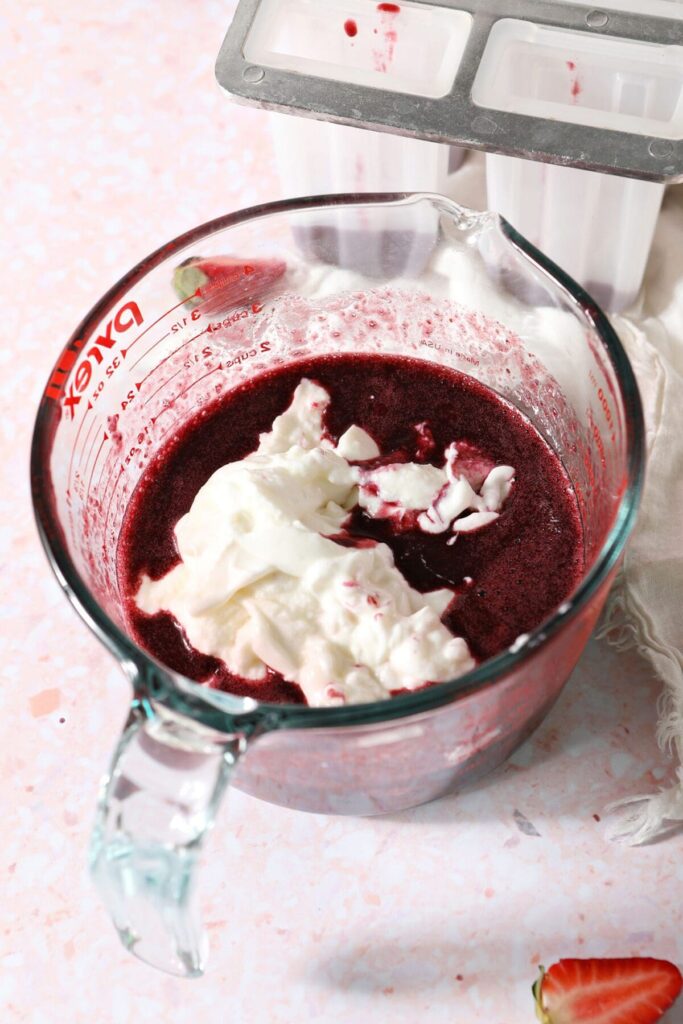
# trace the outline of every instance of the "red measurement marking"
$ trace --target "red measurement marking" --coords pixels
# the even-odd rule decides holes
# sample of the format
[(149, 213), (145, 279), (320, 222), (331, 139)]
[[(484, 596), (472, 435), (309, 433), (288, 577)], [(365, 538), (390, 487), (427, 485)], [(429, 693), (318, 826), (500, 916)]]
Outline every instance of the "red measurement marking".
[(89, 427), (84, 439), (81, 451), (81, 456), (86, 448), (94, 426), (96, 426), (98, 421), (96, 419), (92, 421)]
[(92, 466), (87, 488), (87, 493), (89, 497), (93, 477), (96, 465), (105, 442), (108, 440), (109, 436), (105, 430), (104, 432), (94, 460)]
[[(81, 453), (81, 458), (85, 451), (94, 426), (101, 426), (101, 423), (98, 423), (97, 419), (94, 419), (91, 424), (86, 436)], [(82, 476), (85, 476), (87, 468), (96, 440), (97, 434), (94, 434), (92, 444), (88, 450), (88, 454), (83, 465)], [(79, 469), (80, 467), (80, 461), (79, 463)]]
[(377, 8), (380, 11), (387, 13), (395, 14), (399, 13), (401, 9), (399, 5), (395, 3), (381, 2), (383, 3), (378, 3)]
[(344, 30), (347, 35), (352, 38), (356, 36), (358, 31), (358, 27), (356, 21), (352, 19), (347, 19), (344, 23)]
[(136, 390), (140, 390), (144, 382), (150, 375), (184, 347), (210, 330), (210, 325), (204, 329), (190, 339), (188, 339), (167, 355), (160, 362), (150, 369), (146, 375), (142, 378), (140, 382), (135, 382)]
[[(169, 378), (167, 378), (144, 400), (143, 404), (147, 405), (159, 392), (163, 388), (180, 373), (185, 368), (182, 364)], [(136, 386), (139, 391), (139, 387), (137, 384)]]
[(134, 369), (153, 349), (169, 336), (171, 332), (169, 331), (155, 342), (151, 347), (147, 350), (130, 366), (130, 370)]
[(158, 442), (160, 445), (163, 440), (177, 429), (177, 425), (174, 421), (169, 428), (165, 432), (161, 434)]
[(223, 364), (219, 362), (219, 364), (200, 377), (195, 379), (191, 384), (174, 396), (175, 397), (171, 400), (171, 404), (188, 392), (195, 385), (205, 379), (213, 373), (223, 368)]
[[(112, 479), (115, 469), (115, 463), (111, 468), (104, 488), (102, 492), (104, 494), (108, 494), (108, 489)], [(123, 465), (120, 465), (120, 470), (123, 470)], [(105, 529), (106, 527), (106, 519), (105, 521)]]
[(115, 493), (121, 478), (121, 474), (123, 474), (124, 470), (124, 466), (120, 465), (119, 476), (114, 485), (111, 492), (106, 514), (105, 516), (103, 534), (106, 535), (106, 531), (108, 523), (113, 497)]
[(89, 402), (83, 417), (79, 425), (72, 449), (69, 465), (67, 481), (68, 481), (67, 486), (70, 486), (72, 474), (73, 463), (76, 449), (81, 431), (87, 417), (88, 412), (92, 410), (93, 407), (91, 402)]
[(114, 464), (108, 477), (106, 485), (102, 492), (103, 495), (110, 494), (110, 496), (104, 521), (103, 529), (103, 533), (106, 534), (109, 512), (111, 508), (112, 498), (124, 469), (123, 465), (119, 463), (119, 475), (112, 488), (111, 492), (109, 492), (109, 488), (116, 469), (116, 464)]
[(155, 425), (158, 420), (164, 413), (172, 411), (167, 407), (163, 407), (160, 411), (156, 416), (150, 418), (151, 425)]
[(110, 462), (112, 454), (115, 454), (115, 449), (111, 447), (104, 461), (102, 468), (95, 490), (97, 492), (99, 492), (100, 486), (106, 469)]
[(126, 349), (122, 349), (121, 351), (124, 358), (129, 350), (152, 328), (166, 316), (191, 299), (201, 297), (201, 290), (199, 287), (194, 294), (180, 301), (163, 313), (137, 336)]

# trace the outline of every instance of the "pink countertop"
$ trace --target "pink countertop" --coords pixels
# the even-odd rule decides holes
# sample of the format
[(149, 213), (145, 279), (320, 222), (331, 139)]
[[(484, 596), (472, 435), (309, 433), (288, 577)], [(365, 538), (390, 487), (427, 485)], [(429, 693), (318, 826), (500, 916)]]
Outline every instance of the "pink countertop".
[[(208, 844), (202, 897), (213, 949), (208, 974), (195, 982), (170, 979), (140, 964), (121, 949), (86, 874), (86, 856), (96, 788), (125, 715), (128, 690), (121, 673), (68, 606), (49, 572), (35, 534), (28, 496), (28, 446), (36, 403), (59, 348), (95, 299), (139, 258), (182, 231), (219, 214), (280, 196), (263, 114), (230, 104), (214, 82), (213, 63), (234, 5), (214, 0), (98, 3), (45, 1), (5, 6), (0, 16), (0, 138), (3, 221), (4, 343), (0, 352), (1, 436), (0, 529), (3, 701), (0, 782), (5, 810), (0, 851), (0, 1020), (5, 1024), (127, 1024), (133, 1020), (182, 1024), (219, 1020), (258, 1024), (405, 1022), (520, 1024), (534, 1020), (529, 988), (539, 965), (563, 956), (652, 954), (683, 963), (683, 841), (679, 835), (646, 848), (630, 849), (606, 841), (603, 807), (619, 796), (650, 789), (667, 776), (653, 738), (658, 683), (639, 659), (592, 642), (566, 691), (546, 722), (505, 767), (468, 792), (392, 818), (328, 818), (291, 812), (233, 793)], [(475, 160), (455, 197), (470, 201), (479, 176)], [(667, 1019), (683, 1023), (683, 1002)]]

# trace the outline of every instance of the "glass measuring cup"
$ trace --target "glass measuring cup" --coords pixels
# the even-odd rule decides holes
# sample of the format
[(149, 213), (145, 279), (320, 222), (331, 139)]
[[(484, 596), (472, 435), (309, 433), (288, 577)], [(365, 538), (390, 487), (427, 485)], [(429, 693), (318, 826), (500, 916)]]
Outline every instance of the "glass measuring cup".
[[(104, 296), (75, 332), (56, 363), (39, 406), (32, 448), (32, 493), (40, 535), (57, 578), (80, 615), (117, 659), (134, 689), (130, 713), (100, 796), (91, 854), (92, 873), (125, 945), (143, 959), (174, 974), (199, 975), (207, 956), (195, 899), (195, 867), (200, 848), (228, 782), (273, 803), (324, 813), (368, 814), (396, 811), (434, 798), (494, 768), (528, 736), (557, 698), (594, 626), (635, 516), (643, 465), (643, 425), (636, 383), (619, 341), (591, 299), (496, 215), (470, 212), (436, 195), (333, 197), (279, 203), (227, 216), (190, 232), (154, 253)], [(576, 492), (583, 520), (586, 572), (575, 592), (540, 628), (461, 678), (387, 701), (333, 708), (271, 705), (222, 693), (183, 678), (140, 649), (127, 635), (116, 573), (116, 545), (128, 501), (150, 458), (182, 422), (230, 388), (263, 371), (314, 354), (369, 349), (440, 362), (478, 377), (522, 410), (562, 458)], [(393, 307), (395, 326), (362, 327), (360, 292)], [(331, 329), (343, 312), (347, 330)], [(223, 269), (211, 278), (209, 258)]]

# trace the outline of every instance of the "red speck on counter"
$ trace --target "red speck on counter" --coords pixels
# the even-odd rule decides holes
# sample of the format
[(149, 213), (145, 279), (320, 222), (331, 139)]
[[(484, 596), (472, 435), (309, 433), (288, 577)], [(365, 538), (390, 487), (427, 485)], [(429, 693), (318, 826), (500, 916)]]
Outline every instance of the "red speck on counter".
[(377, 5), (377, 9), (382, 12), (395, 14), (400, 12), (400, 7), (397, 3), (382, 2)]
[(574, 71), (576, 67), (576, 65), (574, 61), (567, 61), (566, 63), (568, 68), (570, 71)]
[(347, 19), (344, 24), (344, 30), (348, 37), (354, 37), (357, 35), (358, 29), (356, 21), (352, 19)]

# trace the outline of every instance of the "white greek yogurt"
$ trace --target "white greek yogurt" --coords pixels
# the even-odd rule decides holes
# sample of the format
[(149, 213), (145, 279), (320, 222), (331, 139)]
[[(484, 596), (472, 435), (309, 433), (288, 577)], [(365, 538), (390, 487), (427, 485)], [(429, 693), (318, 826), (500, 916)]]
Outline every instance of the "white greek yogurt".
[(477, 491), (459, 471), (457, 446), (448, 447), (443, 468), (411, 463), (368, 468), (362, 465), (380, 454), (376, 441), (357, 425), (349, 428), (335, 446), (324, 430), (324, 415), (331, 398), (323, 387), (303, 378), (288, 408), (261, 437), (257, 451), (216, 471), (196, 495), (190, 511), (176, 523), (175, 534), (181, 562), (156, 582), (144, 576), (135, 601), (144, 613), (171, 612), (195, 650), (221, 659), (232, 673), (247, 679), (263, 679), (269, 668), (299, 685), (311, 707), (381, 699), (400, 689), (411, 690), (461, 675), (475, 665), (465, 640), (454, 636), (440, 621), (454, 595), (447, 587), (424, 594), (414, 590), (396, 567), (390, 548), (382, 543), (351, 548), (335, 541), (357, 503), (371, 516), (399, 519), (412, 514), (414, 527), (434, 533), (478, 528), (496, 518), (512, 485), (514, 470), (506, 466), (493, 467)]

